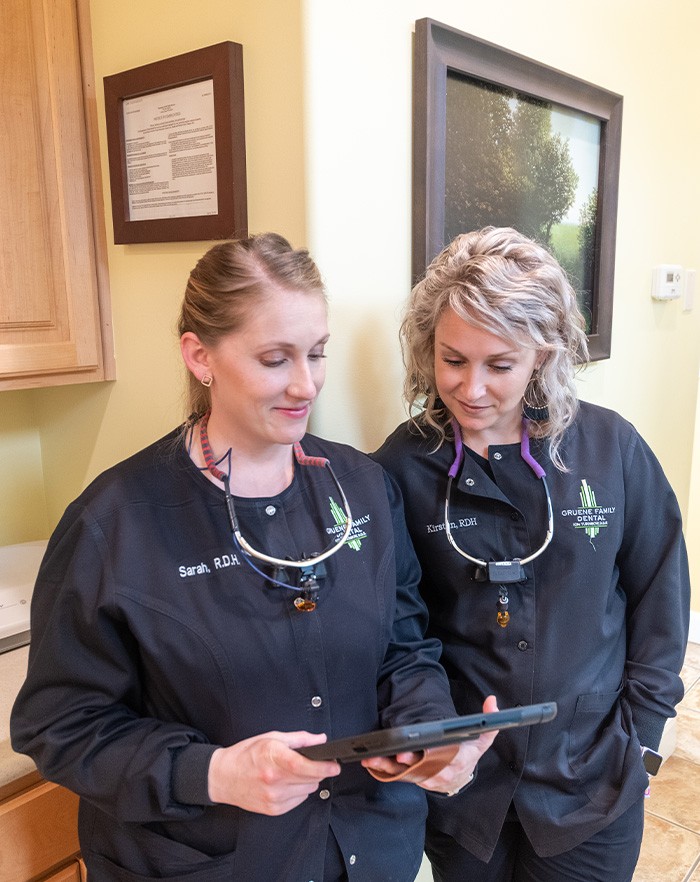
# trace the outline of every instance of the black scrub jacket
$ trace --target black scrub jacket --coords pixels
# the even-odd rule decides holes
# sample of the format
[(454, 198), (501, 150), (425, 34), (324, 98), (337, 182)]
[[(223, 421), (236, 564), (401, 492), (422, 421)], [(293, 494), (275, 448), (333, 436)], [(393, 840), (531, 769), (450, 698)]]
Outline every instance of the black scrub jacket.
[[(689, 617), (689, 576), (679, 508), (672, 490), (651, 450), (631, 425), (612, 411), (583, 403), (561, 449), (570, 472), (559, 472), (547, 457), (548, 443), (531, 440), (531, 452), (546, 472), (554, 513), (554, 539), (542, 555), (525, 567), (526, 581), (509, 587), (510, 623), (504, 629), (496, 622), (498, 587), (474, 580), (474, 567), (449, 545), (444, 526), (446, 479), (455, 454), (453, 441), (446, 441), (434, 454), (435, 436), (424, 439), (406, 423), (399, 427), (373, 456), (399, 482), (410, 531), (423, 572), (420, 590), (430, 610), (429, 634), (443, 641), (443, 662), (458, 713), (478, 712), (485, 695), (494, 692), (501, 707), (556, 700), (559, 714), (553, 722), (499, 733), (492, 749), (481, 759), (474, 784), (452, 800), (429, 797), (430, 821), (483, 861), (490, 858), (511, 801), (536, 852), (543, 858), (573, 848), (613, 821), (643, 794), (647, 781), (640, 754), (640, 743), (656, 749), (665, 722), (684, 693), (679, 673), (686, 648)], [(548, 527), (545, 488), (520, 455), (520, 444), (489, 447), (488, 459), (496, 482), (467, 454), (451, 491), (450, 529), (459, 546), (473, 557), (488, 560), (524, 558), (542, 545)]]
[[(405, 525), (399, 493), (377, 464), (348, 447), (307, 436), (302, 441), (306, 454), (328, 457), (346, 493), (355, 522), (351, 540), (327, 562), (316, 612), (296, 611), (291, 590), (267, 586), (234, 549), (222, 491), (199, 472), (174, 433), (101, 475), (67, 510), (50, 541), (33, 596), (29, 672), (13, 711), (11, 725), (13, 748), (32, 756), (42, 774), (80, 794), (79, 839), (91, 881), (184, 877), (190, 882), (228, 880), (321, 880), (329, 827), (342, 849), (350, 879), (407, 882), (415, 877), (421, 860), (426, 803), (424, 792), (410, 783), (379, 784), (358, 764), (350, 764), (292, 811), (274, 818), (210, 802), (207, 791), (208, 762), (214, 750), (265, 731), (305, 729), (338, 737), (378, 727), (455, 716), (447, 679), (438, 662), (439, 642), (423, 638), (427, 615), (417, 591), (419, 571)], [(277, 497), (236, 501), (243, 536), (271, 555), (301, 557), (321, 550), (343, 531), (334, 512), (341, 501), (326, 469), (296, 466), (293, 484)]]

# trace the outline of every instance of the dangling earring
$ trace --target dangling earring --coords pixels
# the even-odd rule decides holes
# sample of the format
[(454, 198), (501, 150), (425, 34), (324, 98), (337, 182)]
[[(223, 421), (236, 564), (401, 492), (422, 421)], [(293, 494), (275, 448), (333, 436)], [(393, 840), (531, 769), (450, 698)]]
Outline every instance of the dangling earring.
[[(540, 403), (537, 402), (538, 394), (539, 377), (536, 371), (530, 379), (522, 398), (522, 412), (525, 417), (531, 420), (538, 421), (546, 420), (548, 417), (548, 406), (546, 402)], [(529, 394), (533, 400), (528, 400), (528, 392)]]
[(213, 380), (213, 376), (206, 374), (202, 376), (200, 383), (207, 388), (211, 387)]

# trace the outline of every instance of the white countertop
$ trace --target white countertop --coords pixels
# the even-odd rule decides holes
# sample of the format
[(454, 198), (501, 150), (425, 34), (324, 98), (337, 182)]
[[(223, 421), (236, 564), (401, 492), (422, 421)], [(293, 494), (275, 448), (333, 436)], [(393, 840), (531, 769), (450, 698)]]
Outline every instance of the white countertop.
[(9, 727), (10, 713), (16, 697), (26, 676), (29, 647), (25, 646), (0, 654), (0, 786), (35, 770), (35, 766), (32, 760), (25, 756), (16, 753), (12, 750), (9, 739), (10, 731)]
[[(29, 628), (29, 610), (34, 584), (47, 541), (42, 539), (6, 546), (0, 546), (0, 638), (5, 646)], [(13, 781), (36, 769), (32, 760), (13, 751), (10, 742), (10, 714), (16, 697), (26, 677), (29, 647), (26, 645), (0, 653), (0, 787)]]

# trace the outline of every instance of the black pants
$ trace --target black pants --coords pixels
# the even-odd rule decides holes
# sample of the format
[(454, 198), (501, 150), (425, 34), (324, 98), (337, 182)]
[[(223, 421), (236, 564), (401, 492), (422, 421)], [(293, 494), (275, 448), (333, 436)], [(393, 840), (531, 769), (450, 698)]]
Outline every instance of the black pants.
[(642, 798), (612, 823), (579, 846), (555, 856), (542, 858), (535, 853), (516, 816), (505, 822), (492, 858), (488, 863), (482, 862), (463, 848), (450, 836), (428, 825), (426, 836), (425, 850), (431, 862), (434, 882), (630, 882), (639, 856), (644, 822), (644, 799)]

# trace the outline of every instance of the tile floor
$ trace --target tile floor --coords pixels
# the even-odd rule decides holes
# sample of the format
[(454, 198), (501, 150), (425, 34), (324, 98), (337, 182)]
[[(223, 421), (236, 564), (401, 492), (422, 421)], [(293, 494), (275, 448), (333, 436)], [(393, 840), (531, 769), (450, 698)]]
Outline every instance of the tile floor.
[[(678, 708), (675, 750), (662, 766), (657, 777), (652, 781), (651, 794), (646, 803), (645, 829), (640, 859), (632, 882), (700, 882), (700, 644), (691, 643), (688, 647), (684, 666), (681, 673), (685, 686), (685, 696)], [(426, 859), (415, 882), (429, 882), (433, 879)]]
[(675, 750), (661, 768), (651, 787), (651, 794), (646, 803), (645, 829), (640, 858), (633, 882), (700, 882), (700, 644), (690, 643), (688, 647), (684, 666), (681, 673), (685, 687), (685, 696), (678, 708)]

